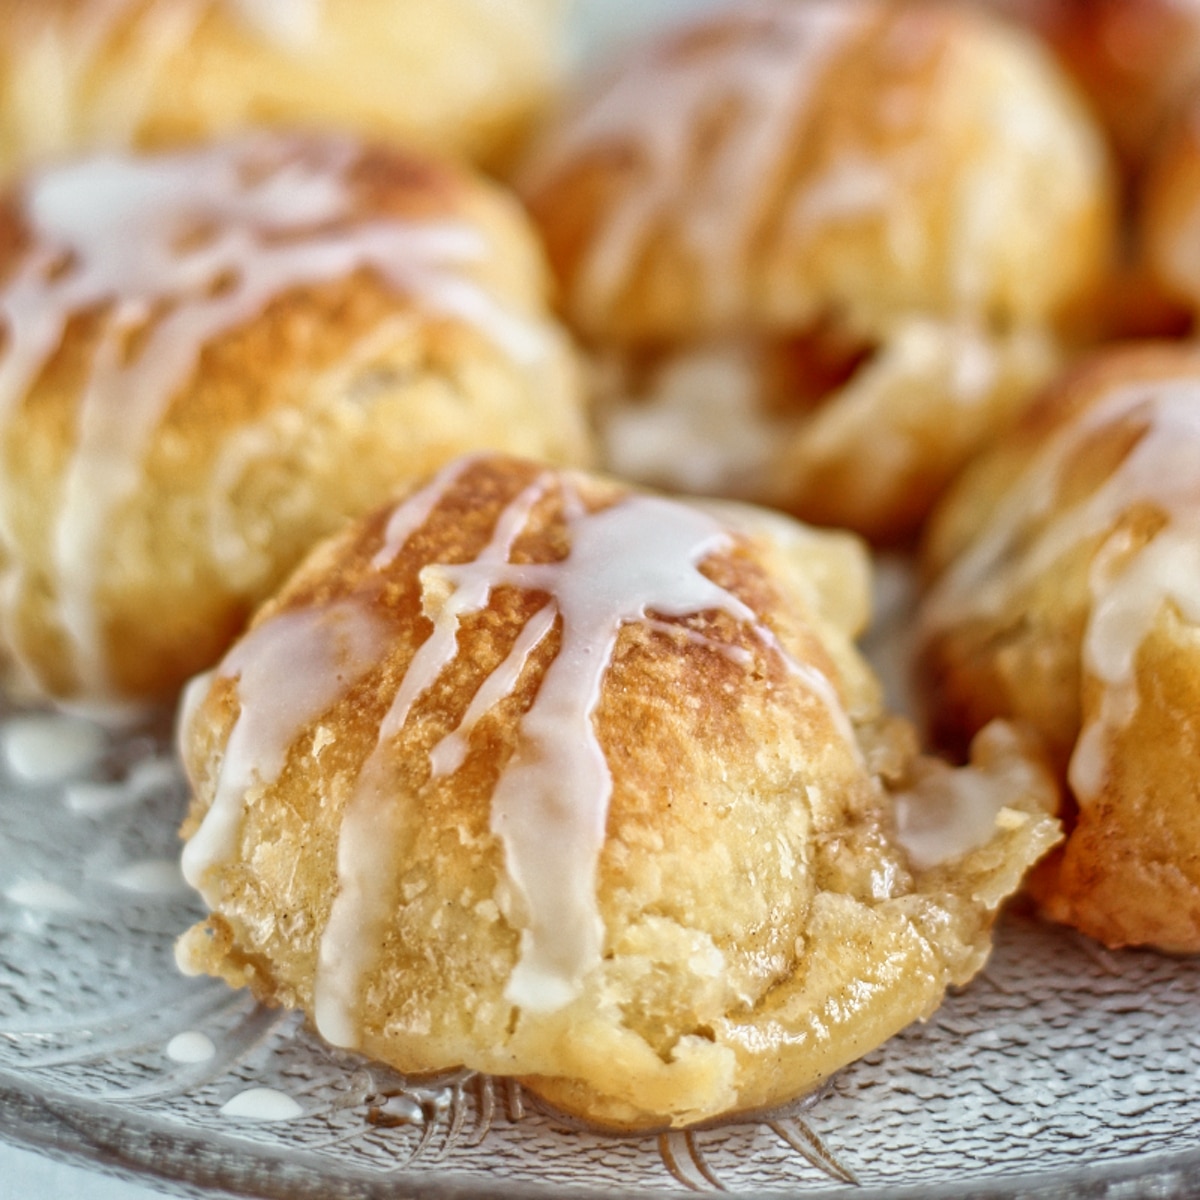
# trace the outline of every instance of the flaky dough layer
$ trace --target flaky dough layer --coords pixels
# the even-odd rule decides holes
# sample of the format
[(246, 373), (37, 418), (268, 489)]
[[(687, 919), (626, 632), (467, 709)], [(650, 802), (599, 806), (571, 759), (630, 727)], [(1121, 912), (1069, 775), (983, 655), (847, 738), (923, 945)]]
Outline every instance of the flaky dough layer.
[[(658, 485), (687, 486), (701, 474), (708, 488), (786, 509), (808, 520), (851, 528), (879, 542), (911, 537), (931, 503), (966, 460), (1019, 413), (1056, 367), (1063, 331), (1096, 303), (1114, 248), (1114, 185), (1103, 137), (1067, 79), (1036, 40), (966, 4), (754, 0), (732, 4), (626, 54), (581, 93), (535, 148), (519, 182), (563, 287), (565, 314), (610, 368), (600, 425), (611, 469)], [(703, 440), (688, 433), (716, 424), (721, 435)], [(737, 384), (728, 384), (730, 358), (742, 363)], [(695, 363), (717, 361), (706, 379)]]
[(947, 984), (965, 982), (983, 963), (995, 909), (1056, 835), (1051, 781), (1015, 732), (997, 726), (978, 741), (976, 766), (962, 773), (917, 757), (909, 727), (881, 712), (878, 688), (850, 642), (865, 613), (866, 566), (857, 543), (751, 509), (703, 510), (510, 459), (469, 460), (317, 550), (216, 673), (196, 684), (180, 723), (183, 753), (196, 795), (186, 825), (185, 871), (213, 911), (178, 947), (184, 969), (217, 974), (271, 1002), (304, 1008), (327, 1038), (414, 1074), (461, 1066), (519, 1078), (552, 1104), (592, 1122), (628, 1130), (684, 1125), (799, 1095), (938, 1004)]
[(4, 0), (0, 5), (0, 178), (38, 163), (100, 148), (179, 146), (259, 126), (336, 130), (408, 146), (496, 162), (545, 101), (559, 70), (564, 5), (558, 0), (531, 0), (501, 5), (467, 0), (293, 0), (281, 5), (249, 0)]
[(1147, 944), (1178, 952), (1200, 951), (1200, 726), (1197, 721), (1200, 669), (1200, 517), (1194, 467), (1200, 447), (1200, 357), (1194, 348), (1162, 344), (1106, 354), (1067, 378), (1010, 437), (968, 471), (935, 516), (925, 554), (933, 582), (922, 612), (922, 660), (934, 725), (945, 745), (961, 747), (984, 723), (997, 717), (1019, 718), (1041, 731), (1068, 786), (1066, 845), (1034, 877), (1033, 889), (1048, 914), (1112, 945)]
[(189, 675), (215, 662), (248, 615), (317, 539), (457, 453), (489, 446), (575, 464), (589, 453), (572, 347), (544, 305), (544, 263), (525, 219), (507, 195), (466, 172), (333, 136), (260, 134), (170, 155), (96, 155), (32, 175), (0, 199), (0, 557), (6, 580), (0, 605), (0, 642), (19, 683), (39, 694), (87, 704), (116, 704), (170, 696)]

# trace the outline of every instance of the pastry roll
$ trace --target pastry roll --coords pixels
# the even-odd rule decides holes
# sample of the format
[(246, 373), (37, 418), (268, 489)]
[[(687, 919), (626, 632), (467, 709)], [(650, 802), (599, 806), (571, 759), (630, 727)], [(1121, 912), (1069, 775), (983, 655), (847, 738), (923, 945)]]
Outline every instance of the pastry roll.
[(588, 454), (576, 366), (568, 340), (545, 308), (542, 255), (518, 206), (497, 189), (455, 169), (341, 138), (263, 133), (180, 153), (87, 157), (31, 175), (0, 200), (0, 641), (14, 683), (33, 694), (110, 710), (171, 695), (190, 675), (216, 661), (248, 615), (317, 538), (458, 453), (487, 446), (574, 463)]
[(1144, 211), (1142, 225), (1148, 263), (1158, 285), (1188, 311), (1193, 323), (1200, 312), (1200, 98), (1196, 98), (1179, 116), (1161, 142), (1146, 183)]
[(994, 6), (1035, 28), (1078, 82), (1102, 120), (1125, 164), (1135, 172), (1144, 167), (1154, 150), (1157, 139), (1176, 116), (1200, 80), (1200, 0), (988, 0)]
[(727, 6), (632, 52), (593, 82), (536, 143), (519, 181), (563, 286), (566, 315), (602, 359), (600, 419), (611, 467), (654, 483), (763, 500), (822, 523), (843, 524), (881, 541), (907, 537), (961, 462), (1017, 413), (1057, 359), (1056, 331), (1106, 271), (1112, 240), (1112, 179), (1102, 137), (1056, 65), (1033, 39), (972, 9), (949, 5), (754, 0)]
[(194, 790), (183, 869), (213, 910), (177, 947), (183, 969), (220, 976), (271, 1003), (303, 1008), (326, 1039), (417, 1074), (458, 1067), (516, 1077), (556, 1108), (620, 1130), (674, 1127), (781, 1102), (805, 1091), (938, 1004), (947, 985), (965, 983), (983, 963), (996, 907), (1057, 835), (1052, 779), (1012, 729), (996, 725), (976, 741), (976, 765), (960, 771), (917, 757), (908, 725), (881, 712), (878, 687), (850, 641), (866, 614), (867, 564), (858, 543), (752, 509), (687, 506), (593, 476), (493, 455), (456, 461), (424, 485), (318, 548), (215, 670), (190, 685), (180, 719), (180, 746)]
[(479, 0), (100, 0), (0, 0), (0, 176), (51, 158), (101, 148), (159, 148), (211, 138), (253, 125), (314, 126), (491, 160), (504, 151), (546, 99), (557, 75), (564, 7), (561, 0), (527, 0), (503, 5)]
[(944, 744), (961, 748), (988, 720), (1016, 717), (1038, 729), (1068, 785), (1065, 846), (1034, 875), (1033, 890), (1048, 914), (1111, 945), (1144, 944), (1182, 953), (1200, 951), (1200, 495), (1200, 352), (1194, 346), (1148, 345), (1099, 357), (1057, 386), (1010, 437), (966, 472), (934, 517), (926, 548), (932, 585), (922, 607), (920, 657), (935, 730)]

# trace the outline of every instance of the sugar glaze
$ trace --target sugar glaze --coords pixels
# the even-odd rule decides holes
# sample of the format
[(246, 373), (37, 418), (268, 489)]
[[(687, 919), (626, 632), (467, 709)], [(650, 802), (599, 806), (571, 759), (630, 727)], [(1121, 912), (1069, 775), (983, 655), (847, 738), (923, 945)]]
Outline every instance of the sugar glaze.
[[(691, 254), (715, 323), (735, 317), (739, 298), (737, 286), (773, 172), (771, 167), (827, 65), (865, 20), (859, 6), (834, 0), (810, 0), (794, 5), (754, 2), (738, 6), (729, 36), (737, 44), (716, 59), (702, 49), (694, 53), (675, 43), (651, 47), (554, 136), (528, 170), (527, 186), (536, 189), (552, 165), (611, 147), (630, 146), (638, 161), (637, 178), (622, 193), (588, 253), (575, 293), (593, 317), (611, 310), (632, 267), (653, 238), (669, 228)], [(727, 106), (735, 121), (705, 162), (697, 165), (698, 133)]]
[[(60, 348), (71, 321), (92, 310), (107, 313), (78, 410), (78, 442), (66, 474), (52, 552), (58, 611), (84, 691), (100, 697), (110, 689), (95, 603), (102, 553), (113, 517), (138, 485), (145, 456), (174, 395), (193, 377), (202, 351), (210, 342), (248, 322), (286, 291), (368, 270), (429, 311), (470, 323), (522, 362), (537, 357), (543, 346), (540, 333), (471, 278), (468, 268), (488, 253), (480, 232), (455, 220), (359, 219), (346, 176), (358, 153), (349, 141), (264, 136), (186, 153), (138, 158), (105, 154), (34, 176), (20, 198), (34, 240), (0, 294), (0, 329), (7, 335), (0, 356), (0, 433)], [(21, 649), (12, 611), (24, 586), (19, 566), (0, 589), (9, 644)], [(14, 531), (0, 524), (0, 536), (12, 546)], [(125, 349), (130, 339), (142, 340), (130, 357)]]
[[(555, 563), (514, 564), (509, 561), (514, 542), (551, 486), (548, 475), (531, 485), (504, 509), (486, 548), (470, 563), (426, 566), (421, 580), (450, 591), (440, 602), (432, 634), (415, 654), (382, 725), (379, 741), (343, 818), (338, 860), (339, 890), (323, 937), (315, 989), (317, 1029), (332, 1043), (353, 1048), (359, 1041), (358, 998), (390, 917), (395, 838), (388, 835), (390, 802), (385, 769), (390, 743), (403, 727), (414, 704), (456, 656), (459, 621), (486, 606), (493, 589), (504, 586), (545, 594), (552, 599), (530, 619), (508, 657), (482, 685), (459, 725), (431, 750), (431, 774), (450, 774), (463, 763), (469, 731), (485, 712), (516, 686), (528, 657), (557, 624), (563, 642), (521, 724), (521, 742), (493, 792), (490, 825), (504, 849), (506, 875), (513, 898), (500, 904), (505, 917), (521, 931), (520, 956), (504, 994), (514, 1005), (532, 1011), (552, 1011), (570, 1002), (601, 955), (603, 931), (596, 899), (596, 870), (603, 845), (612, 778), (591, 722), (621, 629), (626, 623), (719, 610), (750, 627), (771, 651), (787, 658), (774, 636), (745, 604), (699, 572), (701, 562), (730, 543), (730, 535), (714, 518), (692, 507), (651, 497), (632, 496), (607, 509), (590, 514), (569, 485), (563, 494), (571, 548), (567, 558)], [(840, 734), (854, 742), (832, 685), (814, 669), (788, 661), (826, 706)], [(397, 550), (393, 528), (382, 561)], [(423, 510), (427, 496), (409, 502)], [(409, 529), (407, 518), (391, 523)], [(545, 854), (548, 838), (557, 852)]]
[[(1135, 656), (1165, 606), (1172, 604), (1185, 622), (1200, 626), (1200, 485), (1195, 468), (1200, 447), (1200, 385), (1185, 378), (1117, 387), (1051, 437), (997, 508), (981, 537), (953, 563), (931, 593), (924, 610), (922, 635), (926, 640), (961, 622), (1000, 615), (1035, 580), (1054, 570), (1061, 558), (1080, 544), (1097, 538), (1100, 544), (1089, 569), (1090, 608), (1082, 641), (1082, 669), (1103, 685), (1100, 703), (1085, 719), (1070, 762), (1069, 781), (1079, 801), (1095, 800), (1105, 783), (1107, 740), (1132, 717), (1138, 702)], [(1068, 508), (1057, 508), (1064, 471), (1098, 432), (1117, 423), (1144, 429), (1136, 443), (1098, 488)], [(1140, 505), (1150, 506), (1165, 517), (1165, 525), (1140, 549), (1127, 545), (1116, 529), (1123, 516)]]
[[(519, 727), (519, 741), (491, 796), (490, 825), (502, 848), (506, 882), (494, 898), (508, 922), (520, 931), (519, 957), (505, 991), (513, 1005), (532, 1011), (554, 1011), (577, 995), (587, 974), (601, 959), (603, 931), (595, 888), (613, 780), (592, 722), (621, 630), (632, 622), (663, 628), (674, 618), (719, 611), (738, 623), (813, 696), (835, 736), (857, 757), (853, 731), (832, 682), (815, 667), (793, 660), (752, 608), (701, 572), (706, 558), (730, 547), (734, 535), (713, 516), (694, 507), (650, 496), (628, 495), (609, 507), (589, 512), (568, 475), (561, 484), (549, 472), (538, 477), (501, 511), (486, 547), (470, 562), (430, 563), (420, 573), (433, 629), (408, 664), (342, 815), (337, 858), (338, 887), (320, 945), (314, 992), (316, 1025), (327, 1041), (351, 1048), (361, 1043), (360, 997), (391, 918), (403, 836), (389, 763), (393, 745), (418, 702), (457, 656), (460, 621), (486, 607), (495, 588), (506, 587), (547, 597), (519, 633), (507, 658), (484, 680), (456, 727), (430, 749), (430, 779), (452, 775), (465, 761), (474, 724), (518, 685), (531, 654), (556, 630), (561, 642)], [(309, 630), (286, 633), (272, 652), (270, 620), (259, 627), (216, 673), (238, 677), (239, 714), (214, 804), (186, 853), (188, 878), (199, 883), (234, 853), (249, 782), (277, 778), (289, 745), (344, 690), (347, 667), (341, 656), (301, 649)], [(394, 510), (374, 561), (381, 584), (392, 562), (453, 486), (461, 466), (451, 468)], [(513, 563), (512, 552), (533, 511), (559, 487), (570, 549), (560, 562)], [(300, 675), (319, 700), (277, 719), (260, 715)], [(296, 671), (298, 653), (307, 667)]]

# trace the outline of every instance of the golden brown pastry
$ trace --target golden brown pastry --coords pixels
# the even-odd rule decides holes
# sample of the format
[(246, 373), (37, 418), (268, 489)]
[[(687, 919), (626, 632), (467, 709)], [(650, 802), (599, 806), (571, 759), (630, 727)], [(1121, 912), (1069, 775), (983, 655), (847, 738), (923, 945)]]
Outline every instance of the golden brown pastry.
[(944, 743), (960, 746), (995, 717), (1017, 717), (1039, 729), (1069, 785), (1068, 841), (1034, 880), (1034, 891), (1048, 914), (1114, 946), (1141, 943), (1181, 952), (1200, 951), (1200, 430), (1200, 351), (1193, 346), (1149, 345), (1100, 357), (1059, 385), (1014, 433), (965, 473), (934, 518), (926, 549), (933, 585), (924, 603), (921, 624), (922, 662), (935, 729)]
[(99, 148), (176, 146), (256, 125), (324, 127), (493, 161), (544, 102), (557, 72), (562, 26), (562, 0), (527, 0), (503, 5), (481, 0), (135, 0), (0, 0), (0, 177), (46, 159)]
[(180, 720), (180, 744), (194, 791), (183, 870), (213, 910), (178, 946), (183, 969), (216, 974), (272, 1003), (304, 1008), (325, 1038), (416, 1074), (460, 1066), (516, 1077), (555, 1106), (601, 1125), (634, 1129), (686, 1124), (795, 1097), (937, 1005), (947, 984), (965, 982), (982, 964), (996, 907), (1057, 835), (1052, 781), (1010, 728), (995, 726), (976, 741), (976, 766), (960, 771), (915, 756), (910, 727), (882, 713), (877, 686), (849, 639), (865, 618), (868, 567), (858, 543), (752, 509), (686, 506), (595, 477), (492, 455), (455, 462), (393, 509), (381, 510), (315, 551), (213, 674), (192, 684)]
[(1112, 238), (1112, 180), (1101, 136), (1054, 62), (1032, 38), (967, 7), (877, 2), (754, 0), (731, 5), (640, 48), (599, 78), (539, 141), (519, 181), (562, 283), (567, 317), (606, 361), (600, 416), (611, 467), (657, 484), (750, 497), (884, 540), (907, 536), (963, 460), (1019, 410), (1056, 361), (1056, 326), (1086, 298), (1107, 267)]
[(170, 695), (190, 674), (215, 662), (249, 613), (317, 539), (456, 454), (488, 446), (575, 463), (587, 456), (577, 369), (568, 340), (544, 309), (544, 261), (521, 211), (509, 197), (464, 172), (337, 137), (261, 134), (183, 153), (89, 157), (32, 175), (0, 201), (0, 645), (24, 687), (61, 700), (108, 705)]
[(1145, 166), (1163, 129), (1172, 121), (1200, 80), (1200, 0), (987, 0), (991, 5), (1035, 28), (1081, 85), (1103, 122), (1126, 165), (1136, 171)]
[(1172, 126), (1161, 144), (1147, 180), (1142, 226), (1148, 264), (1158, 285), (1175, 300), (1184, 306), (1194, 320), (1200, 312), (1200, 97), (1196, 97)]

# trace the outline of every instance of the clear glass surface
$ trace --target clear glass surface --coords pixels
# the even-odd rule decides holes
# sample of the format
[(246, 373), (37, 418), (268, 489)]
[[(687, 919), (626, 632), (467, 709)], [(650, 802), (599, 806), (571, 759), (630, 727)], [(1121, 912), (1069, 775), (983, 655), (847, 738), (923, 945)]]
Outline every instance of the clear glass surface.
[(256, 1196), (322, 1197), (585, 1194), (634, 1197), (681, 1190), (727, 1190), (738, 1194), (971, 1195), (1193, 1195), (1200, 1191), (1200, 961), (1141, 952), (1108, 953), (1081, 937), (1013, 910), (1001, 923), (994, 956), (982, 975), (934, 1016), (863, 1058), (794, 1109), (713, 1129), (622, 1139), (572, 1127), (511, 1084), (467, 1075), (415, 1081), (323, 1045), (296, 1015), (268, 1010), (210, 980), (182, 978), (174, 968), (172, 941), (202, 910), (178, 875), (175, 831), (187, 798), (164, 730), (112, 736), (62, 718), (7, 711), (0, 719), (0, 754), (5, 774), (0, 802), (0, 1129), (7, 1138), (110, 1169), (149, 1173), (174, 1183)]

